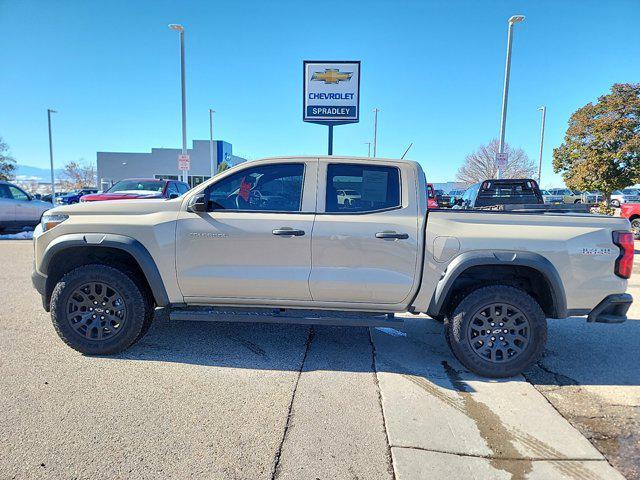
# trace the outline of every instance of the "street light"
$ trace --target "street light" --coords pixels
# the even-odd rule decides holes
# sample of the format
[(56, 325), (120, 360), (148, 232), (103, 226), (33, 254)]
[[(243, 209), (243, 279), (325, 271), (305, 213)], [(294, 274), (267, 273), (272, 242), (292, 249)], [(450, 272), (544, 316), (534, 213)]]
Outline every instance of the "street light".
[[(184, 37), (184, 26), (177, 24), (170, 24), (168, 28), (179, 32), (181, 60), (181, 88), (182, 110), (182, 155), (187, 155), (186, 125), (186, 104), (185, 81), (185, 60)], [(188, 184), (188, 170), (183, 170), (183, 181)]]
[(375, 158), (377, 155), (377, 121), (379, 109), (375, 107), (374, 112), (374, 129), (373, 150), (373, 157)]
[(214, 168), (214, 152), (213, 129), (213, 115), (216, 111), (212, 109), (209, 109), (210, 123), (210, 157), (211, 173), (211, 177), (213, 177), (215, 173)]
[[(506, 123), (506, 117), (510, 74), (511, 54), (512, 47), (513, 25), (517, 23), (524, 21), (525, 16), (521, 15), (514, 15), (508, 19), (508, 28), (507, 51), (505, 69), (505, 73), (503, 95), (501, 117), (501, 122), (499, 140), (499, 153), (504, 153), (504, 143)], [(498, 178), (500, 178), (500, 170), (498, 167)]]
[(55, 206), (55, 182), (54, 173), (53, 154), (52, 141), (51, 118), (51, 113), (56, 113), (58, 112), (52, 109), (47, 109), (48, 123), (49, 148), (50, 152), (50, 157), (51, 179), (51, 194), (52, 196), (51, 201)]
[(537, 109), (542, 112), (541, 125), (540, 143), (539, 150), (539, 154), (538, 177), (538, 183), (540, 186), (541, 178), (541, 172), (542, 158), (543, 150), (544, 136), (545, 128), (546, 110), (546, 106), (542, 106)]

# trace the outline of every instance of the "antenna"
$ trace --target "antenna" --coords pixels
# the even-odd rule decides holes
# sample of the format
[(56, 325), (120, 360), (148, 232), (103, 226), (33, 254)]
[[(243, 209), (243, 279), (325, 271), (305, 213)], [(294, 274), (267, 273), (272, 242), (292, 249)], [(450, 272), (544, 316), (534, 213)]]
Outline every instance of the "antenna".
[(411, 142), (401, 157), (401, 159), (404, 159), (406, 155), (412, 146), (413, 144), (413, 142)]

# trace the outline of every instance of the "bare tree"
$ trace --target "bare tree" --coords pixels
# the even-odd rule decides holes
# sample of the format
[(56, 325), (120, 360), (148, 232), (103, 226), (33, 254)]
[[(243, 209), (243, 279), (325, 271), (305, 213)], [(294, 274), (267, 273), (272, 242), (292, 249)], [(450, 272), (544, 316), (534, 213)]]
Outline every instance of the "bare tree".
[(64, 189), (77, 189), (95, 186), (96, 182), (96, 168), (94, 164), (89, 163), (79, 160), (78, 162), (72, 161), (67, 164), (64, 169), (64, 175), (66, 178), (62, 181)]
[[(497, 139), (493, 139), (488, 145), (481, 145), (478, 150), (466, 156), (465, 163), (458, 169), (457, 176), (457, 180), (468, 185), (490, 179), (496, 179), (498, 169), (495, 157), (498, 150), (499, 143)], [(536, 171), (533, 161), (528, 156), (522, 149), (516, 148), (512, 148), (507, 144), (505, 144), (505, 151), (508, 155), (508, 161), (506, 166), (501, 172), (501, 178), (532, 178)]]
[(16, 170), (16, 163), (14, 158), (8, 153), (9, 147), (3, 140), (0, 136), (0, 180), (9, 180), (13, 179), (15, 168)]

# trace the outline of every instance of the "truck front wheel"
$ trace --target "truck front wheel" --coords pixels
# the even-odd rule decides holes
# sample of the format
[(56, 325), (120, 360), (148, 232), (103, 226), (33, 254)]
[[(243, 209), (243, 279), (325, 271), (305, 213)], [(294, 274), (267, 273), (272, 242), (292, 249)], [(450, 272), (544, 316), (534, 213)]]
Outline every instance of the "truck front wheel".
[(545, 315), (538, 303), (526, 292), (514, 287), (503, 285), (495, 285), (477, 289), (468, 295), (460, 302), (447, 322), (445, 334), (455, 356), (466, 368), (482, 376), (497, 378), (509, 377), (520, 373), (539, 359), (545, 347), (547, 335), (547, 325)]
[(131, 278), (122, 271), (105, 265), (92, 264), (79, 267), (64, 275), (54, 288), (51, 299), (51, 315), (54, 326), (60, 338), (72, 348), (84, 354), (97, 355), (114, 354), (126, 349), (139, 339), (149, 317), (149, 306), (143, 295)]

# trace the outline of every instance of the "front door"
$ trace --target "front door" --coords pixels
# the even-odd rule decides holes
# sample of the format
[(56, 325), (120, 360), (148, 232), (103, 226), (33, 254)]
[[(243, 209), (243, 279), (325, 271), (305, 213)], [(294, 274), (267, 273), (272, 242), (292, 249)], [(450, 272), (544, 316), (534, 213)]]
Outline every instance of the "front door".
[(315, 301), (378, 304), (401, 304), (408, 301), (415, 290), (419, 271), (418, 258), (418, 248), (421, 244), (418, 234), (418, 211), (415, 185), (409, 183), (408, 178), (416, 178), (414, 173), (380, 161), (369, 163), (341, 161), (321, 161), (319, 170), (318, 213), (314, 227), (312, 243), (312, 270), (310, 278), (310, 290)]
[(232, 174), (224, 175), (209, 188), (209, 210), (205, 213), (180, 212), (178, 220), (176, 265), (179, 285), (186, 301), (196, 302), (200, 299), (237, 300), (237, 303), (257, 303), (261, 300), (307, 301), (311, 299), (308, 282), (311, 265), (311, 237), (314, 220), (317, 161), (309, 161), (255, 164)]

